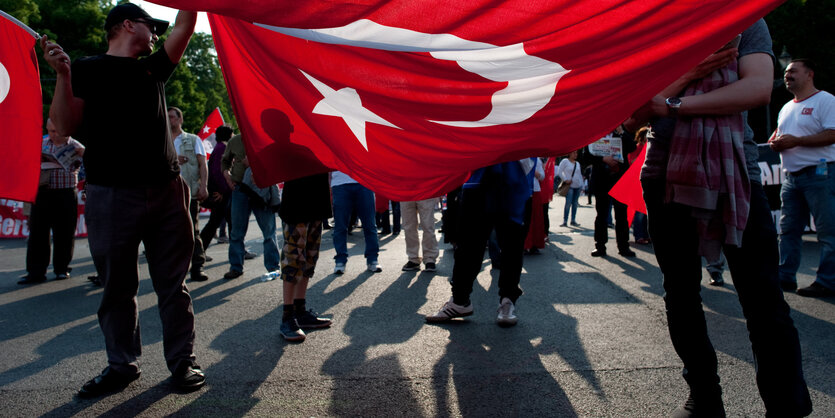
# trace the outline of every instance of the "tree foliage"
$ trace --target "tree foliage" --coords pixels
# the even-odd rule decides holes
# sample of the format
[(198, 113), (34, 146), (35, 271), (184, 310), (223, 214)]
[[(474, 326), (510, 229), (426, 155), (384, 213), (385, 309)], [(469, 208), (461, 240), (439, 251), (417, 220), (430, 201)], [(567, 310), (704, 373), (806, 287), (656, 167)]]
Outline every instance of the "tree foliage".
[(206, 118), (216, 107), (220, 109), (226, 122), (235, 125), (230, 101), (215, 52), (211, 35), (204, 33), (195, 33), (191, 40), (182, 60), (166, 86), (167, 101), (169, 105), (179, 107), (184, 113), (184, 130), (191, 132), (197, 132), (202, 126)]
[[(106, 52), (107, 44), (104, 23), (107, 14), (114, 4), (126, 1), (92, 0), (0, 0), (0, 9), (15, 17), (39, 33), (60, 44), (72, 60), (85, 56), (97, 55)], [(183, 58), (166, 86), (167, 104), (181, 108), (184, 112), (184, 131), (195, 132), (200, 129), (207, 116), (218, 106), (226, 121), (236, 125), (210, 33), (195, 33)], [(55, 74), (38, 53), (44, 106), (44, 121), (46, 119), (53, 95), (55, 84)], [(165, 35), (156, 46), (162, 48)]]

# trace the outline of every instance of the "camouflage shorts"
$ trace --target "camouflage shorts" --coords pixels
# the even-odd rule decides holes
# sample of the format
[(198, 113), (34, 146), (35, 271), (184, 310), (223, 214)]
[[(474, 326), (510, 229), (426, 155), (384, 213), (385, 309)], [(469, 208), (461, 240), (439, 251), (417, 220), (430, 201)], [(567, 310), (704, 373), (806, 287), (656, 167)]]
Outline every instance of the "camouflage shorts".
[(284, 242), (281, 254), (281, 276), (282, 280), (294, 283), (303, 278), (309, 278), (313, 276), (316, 264), (318, 259), (322, 233), (322, 220), (305, 223), (291, 224), (283, 223), (283, 232)]

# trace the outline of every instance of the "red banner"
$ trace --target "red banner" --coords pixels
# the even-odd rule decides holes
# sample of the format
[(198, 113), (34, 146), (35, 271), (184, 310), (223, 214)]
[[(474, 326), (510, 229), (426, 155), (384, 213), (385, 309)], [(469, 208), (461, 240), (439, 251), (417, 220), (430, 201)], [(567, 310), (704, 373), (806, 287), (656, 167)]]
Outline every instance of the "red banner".
[(469, 0), (440, 3), (428, 0), (312, 1), (158, 0), (154, 2), (181, 9), (209, 11), (215, 44), (255, 177), (269, 184), (331, 169), (342, 170), (372, 189), (396, 200), (415, 200), (439, 195), (462, 182), (470, 170), (498, 162), (532, 156), (565, 154), (607, 134), (656, 93), (782, 2), (778, 0), (700, 1), (637, 0), (553, 1), (507, 0), (503, 1)]
[(22, 201), (33, 202), (36, 196), (40, 169), (40, 151), (42, 132), (42, 102), (39, 73), (35, 51), (35, 38), (15, 23), (0, 15), (0, 82), (0, 126), (3, 126), (3, 151), (0, 155), (0, 167), (5, 178), (0, 183), (0, 197)]
[[(28, 215), (24, 211), (26, 204), (23, 202), (4, 199), (0, 199), (0, 239), (7, 238), (27, 238), (29, 235)], [(85, 209), (85, 201), (83, 198), (83, 180), (77, 186), (78, 213), (75, 238), (87, 237), (87, 230), (84, 213)]]

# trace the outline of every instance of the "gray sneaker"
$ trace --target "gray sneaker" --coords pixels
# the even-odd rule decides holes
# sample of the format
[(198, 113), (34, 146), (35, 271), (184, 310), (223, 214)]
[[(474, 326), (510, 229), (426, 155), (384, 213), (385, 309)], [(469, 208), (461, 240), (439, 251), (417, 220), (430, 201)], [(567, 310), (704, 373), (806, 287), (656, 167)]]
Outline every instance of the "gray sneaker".
[(515, 305), (510, 299), (505, 297), (506, 298), (502, 298), (501, 303), (498, 309), (497, 325), (501, 326), (508, 327), (516, 325), (518, 320), (517, 316), (515, 314)]
[(382, 268), (381, 267), (377, 261), (372, 261), (374, 262), (369, 262), (367, 265), (367, 270), (370, 272), (377, 273), (382, 272)]
[(336, 263), (334, 269), (334, 274), (339, 275), (344, 274), (346, 266), (346, 264), (344, 263)]

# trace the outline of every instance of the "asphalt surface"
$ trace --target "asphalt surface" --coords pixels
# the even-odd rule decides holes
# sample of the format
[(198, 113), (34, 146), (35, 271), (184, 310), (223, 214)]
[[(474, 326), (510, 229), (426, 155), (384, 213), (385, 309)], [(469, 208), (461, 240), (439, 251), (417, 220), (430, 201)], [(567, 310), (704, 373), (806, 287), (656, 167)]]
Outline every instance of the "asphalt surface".
[[(560, 228), (564, 200), (558, 197), (552, 206), (550, 242), (540, 255), (526, 256), (521, 283), (525, 293), (518, 301), (519, 324), (511, 329), (496, 326), (497, 276), (486, 260), (473, 292), (474, 316), (445, 325), (426, 325), (422, 316), (436, 311), (450, 296), (449, 278), (453, 263), (451, 246), (442, 243), (437, 273), (400, 271), (406, 260), (404, 235), (381, 237), (381, 274), (365, 272), (363, 235), (357, 230), (349, 238), (349, 259), (345, 275), (332, 275), (334, 253), (330, 231), (325, 232), (318, 268), (307, 293), (308, 306), (335, 319), (332, 328), (310, 332), (304, 344), (286, 343), (279, 334), (281, 282), (262, 282), (263, 256), (246, 262), (244, 277), (225, 281), (227, 244), (213, 244), (209, 249), (208, 282), (189, 283), (196, 316), (196, 355), (208, 378), (207, 386), (194, 393), (172, 392), (162, 353), (161, 326), (145, 259), (140, 255), (139, 307), (143, 340), (142, 377), (123, 392), (95, 400), (81, 400), (74, 396), (82, 384), (106, 367), (103, 338), (95, 315), (103, 291), (86, 280), (94, 271), (86, 239), (77, 240), (72, 279), (39, 284), (25, 287), (15, 283), (24, 272), (25, 240), (0, 240), (0, 416), (57, 416), (454, 416), (663, 417), (680, 405), (687, 394), (680, 363), (669, 341), (663, 307), (661, 278), (651, 247), (632, 244), (639, 257), (630, 260), (617, 255), (611, 228), (608, 258), (591, 258), (594, 208), (582, 205), (578, 214), (579, 228)], [(728, 416), (762, 416), (765, 411), (756, 389), (752, 356), (743, 317), (729, 273), (725, 272), (726, 287), (709, 287), (705, 271), (702, 294), (712, 339), (717, 351)], [(835, 299), (811, 299), (785, 294), (801, 337), (806, 376), (818, 418), (835, 416)], [(820, 249), (813, 235), (806, 235), (799, 285), (812, 283)], [(247, 237), (247, 246), (260, 255), (260, 233), (253, 219)]]

